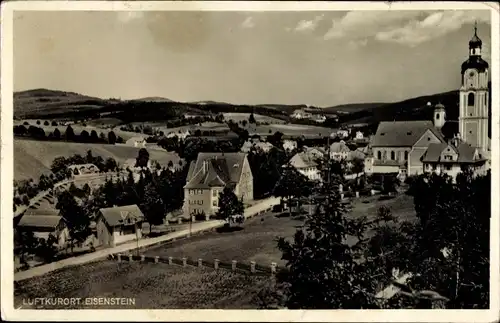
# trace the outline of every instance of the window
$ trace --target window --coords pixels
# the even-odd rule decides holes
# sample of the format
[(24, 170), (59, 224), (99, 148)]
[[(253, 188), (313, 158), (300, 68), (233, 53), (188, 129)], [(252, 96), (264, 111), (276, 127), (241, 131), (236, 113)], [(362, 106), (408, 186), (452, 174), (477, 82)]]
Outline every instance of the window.
[(475, 98), (474, 93), (469, 93), (468, 96), (468, 106), (474, 106), (474, 104)]
[(217, 197), (217, 190), (213, 190), (213, 197)]
[(405, 151), (404, 154), (404, 160), (408, 160), (408, 151)]
[(217, 202), (215, 199), (213, 202), (213, 206), (216, 207), (218, 203)]
[(440, 115), (438, 112), (436, 115), (436, 120), (439, 120), (440, 119)]
[(445, 169), (449, 171), (450, 169), (451, 171), (451, 166), (450, 165), (446, 165), (445, 168)]
[(390, 156), (391, 154), (391, 160), (395, 160), (395, 152), (393, 151), (392, 150)]
[(381, 151), (378, 151), (377, 154), (377, 159), (381, 160), (380, 159), (382, 158)]

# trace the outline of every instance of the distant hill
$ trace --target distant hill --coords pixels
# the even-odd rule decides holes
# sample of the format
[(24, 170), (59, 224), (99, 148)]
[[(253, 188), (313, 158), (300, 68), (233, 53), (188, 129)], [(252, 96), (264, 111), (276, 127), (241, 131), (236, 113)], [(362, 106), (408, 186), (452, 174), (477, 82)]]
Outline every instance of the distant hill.
[(131, 100), (129, 101), (136, 101), (153, 102), (172, 102), (174, 101), (167, 98), (161, 97), (146, 97), (144, 98), (143, 98)]
[(37, 118), (56, 113), (66, 113), (74, 111), (83, 111), (96, 110), (113, 101), (79, 94), (78, 93), (44, 89), (36, 89), (32, 90), (24, 91), (14, 93), (14, 118)]
[(328, 107), (327, 107), (320, 110), (324, 113), (330, 114), (337, 113), (348, 113), (357, 112), (365, 110), (369, 110), (374, 109), (387, 104), (388, 103), (359, 103), (357, 104), (345, 104), (336, 106)]
[[(119, 164), (123, 164), (127, 159), (136, 158), (138, 154), (139, 148), (120, 145), (98, 144), (87, 144), (67, 142), (33, 141), (35, 140), (14, 139), (14, 180), (31, 179), (37, 180), (41, 174), (50, 174), (50, 167), (52, 162), (55, 158), (60, 156), (69, 157), (75, 154), (79, 154), (85, 156), (87, 151), (91, 150), (94, 156), (100, 156), (104, 158), (114, 158)], [(172, 160), (175, 165), (180, 160), (177, 154), (159, 150), (148, 149), (150, 155), (150, 159), (158, 161), (162, 165), (168, 166), (168, 160)]]
[(67, 92), (44, 89), (36, 89), (14, 93), (14, 115), (18, 118), (51, 118), (96, 119), (104, 116), (117, 119), (124, 123), (166, 120), (180, 117), (188, 113), (204, 115), (214, 115), (220, 113), (254, 113), (287, 121), (294, 110), (301, 109), (313, 110), (327, 114), (338, 114), (340, 123), (365, 123), (374, 124), (386, 120), (403, 120), (432, 119), (432, 109), (426, 106), (427, 101), (433, 104), (441, 103), (445, 105), (448, 119), (454, 120), (458, 119), (458, 90), (418, 97), (394, 103), (367, 103), (347, 104), (323, 108), (311, 106), (304, 104), (290, 105), (270, 104), (248, 105), (238, 105), (222, 102), (210, 101), (186, 102), (177, 102), (161, 97), (149, 97), (133, 100), (102, 99), (71, 92)]

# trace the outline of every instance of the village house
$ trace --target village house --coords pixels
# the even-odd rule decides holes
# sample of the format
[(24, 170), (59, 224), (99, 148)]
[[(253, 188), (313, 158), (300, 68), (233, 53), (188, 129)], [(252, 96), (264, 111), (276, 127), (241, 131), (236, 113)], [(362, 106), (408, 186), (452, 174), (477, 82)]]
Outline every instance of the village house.
[(292, 118), (299, 119), (308, 119), (312, 117), (312, 115), (311, 113), (306, 111), (303, 109), (298, 109), (294, 111), (292, 115)]
[(249, 139), (243, 144), (241, 149), (240, 150), (241, 152), (246, 153), (251, 152), (249, 151), (253, 148), (257, 150), (260, 150), (266, 153), (270, 151), (274, 146), (270, 143), (266, 142), (263, 142), (257, 139)]
[(423, 169), (425, 173), (433, 172), (437, 174), (446, 174), (455, 179), (459, 172), (468, 167), (476, 173), (485, 173), (486, 169), (485, 165), (487, 161), (485, 157), (481, 155), (480, 151), (461, 141), (457, 136), (447, 143), (430, 144), (427, 150), (422, 157)]
[(67, 167), (72, 173), (72, 175), (82, 175), (99, 173), (100, 172), (99, 168), (96, 165), (88, 163), (86, 164), (81, 164), (71, 165)]
[(323, 115), (318, 114), (314, 114), (309, 118), (313, 121), (319, 123), (324, 123), (326, 121), (326, 117)]
[(184, 140), (189, 136), (191, 135), (190, 131), (186, 129), (187, 130), (179, 130), (176, 132), (169, 132), (166, 136), (166, 138), (172, 138), (176, 137), (180, 140)]
[(98, 244), (104, 246), (113, 247), (124, 242), (142, 238), (142, 224), (144, 221), (144, 216), (137, 205), (134, 204), (125, 206), (105, 208), (100, 209), (96, 217), (96, 229)]
[(358, 140), (364, 140), (364, 136), (363, 132), (359, 131), (357, 131), (355, 135), (355, 138), (353, 139)]
[(293, 140), (286, 139), (284, 140), (283, 141), (283, 149), (286, 151), (292, 151), (298, 148), (297, 147), (297, 142)]
[(304, 151), (296, 154), (291, 158), (289, 164), (295, 168), (300, 173), (305, 176), (309, 179), (314, 181), (321, 180), (321, 175), (318, 169), (318, 159), (324, 158), (325, 154), (321, 150), (314, 147), (305, 147)]
[(53, 214), (48, 215), (46, 214), (39, 214), (35, 209), (32, 213), (23, 215), (16, 228), (19, 233), (26, 232), (32, 232), (35, 238), (38, 238), (48, 240), (50, 235), (56, 239), (56, 245), (58, 249), (63, 249), (66, 245), (69, 238), (69, 233), (68, 228), (64, 219), (62, 216)]
[(344, 141), (339, 141), (341, 142), (336, 142), (331, 144), (329, 150), (330, 158), (336, 160), (343, 160), (347, 159), (349, 154), (351, 151), (347, 146)]
[(129, 139), (125, 142), (126, 145), (134, 147), (138, 147), (145, 148), (147, 143), (144, 137), (137, 136)]
[(253, 201), (253, 177), (247, 157), (246, 153), (213, 153), (199, 152), (196, 161), (192, 161), (189, 167), (186, 183), (184, 187), (185, 196), (183, 209), (184, 213), (189, 215), (198, 214), (212, 215), (216, 213), (218, 209), (218, 197), (225, 187), (231, 188), (237, 197), (245, 202)]

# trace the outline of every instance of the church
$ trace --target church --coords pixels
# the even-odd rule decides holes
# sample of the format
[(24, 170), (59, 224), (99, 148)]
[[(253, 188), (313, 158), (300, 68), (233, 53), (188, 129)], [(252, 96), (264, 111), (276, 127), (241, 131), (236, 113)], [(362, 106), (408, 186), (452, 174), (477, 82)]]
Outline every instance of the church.
[[(449, 139), (442, 131), (448, 126), (456, 121), (446, 121), (446, 108), (440, 103), (434, 105), (433, 120), (401, 121), (385, 121), (380, 123), (369, 145), (371, 153), (365, 158), (365, 174), (396, 174), (402, 180), (409, 176), (432, 172), (440, 174), (445, 173), (455, 178), (458, 173), (465, 168), (471, 168), (480, 174), (490, 168), (491, 144), (489, 122), (490, 108), (488, 64), (481, 56), (482, 42), (477, 33), (477, 24), (474, 29), (474, 34), (469, 43), (469, 58), (461, 65), (461, 86), (459, 90), (459, 113), (458, 128)], [(428, 108), (433, 107), (429, 101)]]

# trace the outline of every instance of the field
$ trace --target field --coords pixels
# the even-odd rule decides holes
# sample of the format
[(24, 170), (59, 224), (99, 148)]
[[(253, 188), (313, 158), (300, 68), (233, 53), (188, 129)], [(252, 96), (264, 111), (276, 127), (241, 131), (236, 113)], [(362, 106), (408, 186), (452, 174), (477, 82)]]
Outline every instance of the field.
[[(136, 158), (138, 154), (139, 148), (120, 145), (98, 144), (89, 144), (66, 142), (36, 141), (32, 140), (14, 139), (14, 180), (28, 179), (32, 178), (36, 180), (42, 174), (46, 174), (50, 173), (50, 165), (55, 158), (60, 156), (69, 157), (75, 154), (79, 154), (85, 156), (88, 150), (91, 150), (94, 156), (100, 156), (104, 158), (113, 158), (120, 164), (131, 158)], [(162, 165), (167, 165), (171, 159), (175, 164), (179, 162), (179, 158), (177, 154), (151, 149), (149, 152), (151, 160), (156, 160)]]
[[(233, 112), (235, 113), (223, 113), (224, 119), (224, 120), (229, 121), (227, 120), (232, 120), (235, 122), (239, 122), (244, 120), (248, 121), (250, 116), (250, 113), (239, 113)], [(254, 114), (255, 120), (260, 123), (281, 124), (285, 123), (284, 121), (279, 119), (263, 115), (258, 114)]]
[[(110, 308), (116, 309), (125, 308), (160, 309), (166, 308), (175, 309), (204, 308), (227, 309), (235, 309), (256, 308), (253, 299), (261, 287), (270, 278), (233, 273), (223, 269), (216, 271), (209, 268), (182, 267), (173, 265), (148, 263), (118, 263), (114, 261), (106, 260), (67, 268), (40, 277), (36, 277), (16, 283), (14, 287), (14, 304), (17, 309), (22, 303), (22, 299), (32, 299), (38, 297), (78, 298), (95, 297), (110, 297), (131, 298), (135, 299), (135, 305), (111, 306), (62, 306), (44, 307), (51, 309), (83, 308), (88, 309), (97, 308), (101, 309)], [(22, 308), (31, 308), (28, 306)]]
[[(276, 246), (276, 237), (281, 236), (287, 238), (292, 238), (297, 228), (302, 225), (303, 221), (287, 217), (279, 218), (272, 214), (259, 217), (255, 217), (245, 222), (243, 230), (229, 233), (212, 232), (197, 236), (168, 245), (159, 246), (148, 250), (145, 255), (166, 257), (171, 256), (177, 258), (186, 257), (195, 260), (199, 258), (212, 262), (214, 258), (228, 262), (234, 260), (247, 263), (254, 261), (263, 266), (269, 266), (271, 262), (275, 262), (280, 266), (284, 265), (280, 252)], [(413, 200), (411, 196), (399, 195), (393, 199), (380, 202), (378, 196), (358, 199), (352, 202), (353, 209), (350, 215), (353, 219), (364, 216), (372, 218), (376, 215), (379, 207), (386, 204), (400, 220), (414, 220)], [(356, 242), (352, 238), (347, 242)]]
[[(90, 134), (92, 130), (96, 130), (98, 137), (102, 133), (107, 137), (109, 132), (112, 130), (116, 135), (122, 137), (125, 141), (133, 137), (139, 136), (144, 137), (149, 137), (143, 134), (139, 134), (134, 132), (123, 131), (118, 128), (120, 127), (115, 127), (118, 120), (110, 118), (104, 118), (89, 121), (85, 126), (78, 124), (72, 124), (71, 127), (74, 131), (75, 135), (79, 135), (84, 129)], [(54, 132), (57, 127), (61, 134), (64, 134), (68, 126), (61, 125), (55, 126), (49, 125), (47, 126), (43, 124), (45, 120), (40, 120), (41, 124), (37, 126), (37, 120), (29, 119), (25, 119), (23, 120), (18, 120), (14, 121), (14, 125), (21, 125), (27, 122), (31, 125), (41, 128), (45, 131), (45, 134), (47, 137), (50, 132)], [(52, 120), (46, 120), (50, 122), (51, 124)]]
[(295, 137), (304, 136), (309, 138), (316, 137), (326, 137), (330, 136), (332, 132), (337, 131), (334, 129), (317, 126), (297, 124), (272, 124), (268, 125), (260, 125), (256, 126), (252, 125), (247, 125), (246, 129), (248, 130), (250, 134), (257, 134), (263, 136), (269, 135), (278, 131), (282, 133), (286, 136), (291, 136)]

